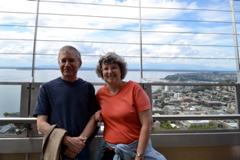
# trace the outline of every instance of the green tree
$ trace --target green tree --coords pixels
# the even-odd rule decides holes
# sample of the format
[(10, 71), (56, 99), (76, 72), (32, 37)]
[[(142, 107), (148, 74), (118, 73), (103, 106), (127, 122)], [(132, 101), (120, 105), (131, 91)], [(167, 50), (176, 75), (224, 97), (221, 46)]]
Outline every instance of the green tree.
[(9, 117), (10, 113), (6, 112), (2, 115), (4, 115), (4, 117)]

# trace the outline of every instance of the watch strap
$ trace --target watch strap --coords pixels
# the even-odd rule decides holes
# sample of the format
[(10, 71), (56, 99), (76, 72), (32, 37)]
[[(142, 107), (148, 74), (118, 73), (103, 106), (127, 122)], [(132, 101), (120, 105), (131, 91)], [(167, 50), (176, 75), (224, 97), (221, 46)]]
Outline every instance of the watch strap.
[(137, 151), (137, 156), (140, 157), (144, 157), (144, 154), (138, 153)]

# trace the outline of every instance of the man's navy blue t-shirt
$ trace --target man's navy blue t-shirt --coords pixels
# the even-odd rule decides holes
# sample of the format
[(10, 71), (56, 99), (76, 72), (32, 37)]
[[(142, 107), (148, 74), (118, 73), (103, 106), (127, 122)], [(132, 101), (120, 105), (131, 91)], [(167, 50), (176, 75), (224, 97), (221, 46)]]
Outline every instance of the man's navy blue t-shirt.
[(48, 115), (48, 122), (50, 125), (57, 124), (59, 127), (67, 130), (69, 136), (74, 137), (78, 136), (81, 134), (89, 120), (89, 119), (98, 109), (95, 96), (95, 90), (92, 84), (80, 79), (74, 82), (70, 82), (66, 81), (59, 77), (59, 78), (53, 80), (49, 82), (44, 83), (40, 88), (39, 94), (37, 100), (33, 116), (42, 115)]

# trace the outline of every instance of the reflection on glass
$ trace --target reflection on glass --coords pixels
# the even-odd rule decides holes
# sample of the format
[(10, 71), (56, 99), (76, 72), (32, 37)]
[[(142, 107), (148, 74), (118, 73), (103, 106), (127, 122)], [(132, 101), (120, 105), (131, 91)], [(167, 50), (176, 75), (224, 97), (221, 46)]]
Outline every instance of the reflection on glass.
[[(236, 111), (235, 86), (152, 86), (152, 109), (154, 115), (213, 115), (234, 114), (236, 113)], [(234, 129), (238, 128), (238, 120), (185, 120), (163, 121), (155, 121), (154, 126), (155, 130), (172, 130), (203, 129)]]
[(0, 134), (15, 134), (15, 132), (16, 126), (13, 124), (0, 124)]
[[(21, 90), (21, 86), (19, 85), (0, 85), (0, 118), (7, 117), (19, 117), (20, 115), (20, 108)], [(13, 124), (0, 124), (0, 134), (15, 134), (15, 132), (16, 126)]]
[(20, 108), (21, 90), (21, 86), (19, 85), (0, 85), (0, 117), (19, 117), (20, 112)]
[(228, 119), (230, 120), (167, 120), (169, 121), (161, 120), (155, 120), (153, 125), (154, 131), (173, 130), (204, 130), (229, 129), (238, 129), (238, 120), (232, 119)]
[(233, 86), (158, 86), (159, 88), (152, 93), (153, 111), (155, 113), (170, 115), (201, 115), (208, 114), (206, 115), (227, 114), (234, 114), (236, 111), (235, 90)]

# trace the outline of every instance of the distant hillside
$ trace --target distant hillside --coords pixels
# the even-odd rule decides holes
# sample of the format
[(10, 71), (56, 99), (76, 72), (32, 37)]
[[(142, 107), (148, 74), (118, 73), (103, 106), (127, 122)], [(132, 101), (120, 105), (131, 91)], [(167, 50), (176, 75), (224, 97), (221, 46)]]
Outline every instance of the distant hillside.
[(219, 82), (235, 82), (237, 81), (237, 77), (235, 72), (201, 72), (199, 73), (182, 73), (171, 75), (169, 75), (164, 78), (165, 80), (174, 81), (202, 81)]
[(3, 117), (20, 117), (20, 112), (11, 113), (7, 112), (6, 111), (3, 115), (5, 116)]

